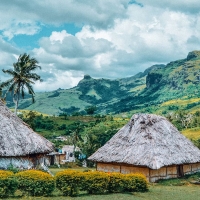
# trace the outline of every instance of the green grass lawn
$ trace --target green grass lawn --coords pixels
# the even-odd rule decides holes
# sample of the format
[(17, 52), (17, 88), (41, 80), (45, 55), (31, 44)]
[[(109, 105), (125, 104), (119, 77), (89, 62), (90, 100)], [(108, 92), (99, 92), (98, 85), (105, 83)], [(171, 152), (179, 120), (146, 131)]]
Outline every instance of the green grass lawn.
[(122, 193), (117, 194), (97, 195), (90, 195), (84, 194), (80, 195), (77, 197), (64, 197), (59, 195), (61, 194), (54, 194), (54, 196), (50, 197), (25, 197), (21, 198), (20, 196), (18, 197), (8, 198), (8, 200), (17, 200), (21, 199), (26, 200), (24, 199), (31, 200), (70, 200), (74, 199), (81, 200), (198, 200), (200, 197), (200, 186), (193, 185), (187, 184), (189, 185), (179, 186), (162, 186), (158, 184), (155, 184), (150, 186), (150, 188), (149, 192), (143, 193), (132, 193), (120, 194)]

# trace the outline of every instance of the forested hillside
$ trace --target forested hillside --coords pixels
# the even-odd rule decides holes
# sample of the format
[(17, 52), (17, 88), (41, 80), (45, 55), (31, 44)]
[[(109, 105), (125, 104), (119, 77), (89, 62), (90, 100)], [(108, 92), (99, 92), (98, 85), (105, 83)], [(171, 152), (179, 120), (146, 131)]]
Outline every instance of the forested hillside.
[[(23, 109), (33, 110), (52, 115), (58, 115), (63, 112), (69, 115), (75, 113), (86, 114), (85, 109), (92, 106), (96, 107), (95, 114), (116, 114), (124, 112), (128, 112), (132, 113), (137, 112), (146, 112), (164, 114), (170, 111), (183, 110), (194, 113), (200, 108), (200, 51), (193, 51), (188, 54), (187, 58), (171, 62), (166, 65), (155, 65), (142, 72), (127, 78), (111, 80), (109, 79), (95, 79), (86, 74), (76, 87), (69, 89), (60, 89), (49, 92), (36, 93), (36, 102), (32, 105), (29, 97), (21, 101), (19, 109)], [(12, 107), (12, 99), (8, 97), (7, 102), (8, 106)]]

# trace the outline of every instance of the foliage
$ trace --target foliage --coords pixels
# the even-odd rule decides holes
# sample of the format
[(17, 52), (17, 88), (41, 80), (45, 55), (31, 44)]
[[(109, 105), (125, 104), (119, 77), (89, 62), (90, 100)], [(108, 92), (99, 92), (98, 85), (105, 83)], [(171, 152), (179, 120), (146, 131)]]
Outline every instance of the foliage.
[(18, 183), (16, 179), (14, 176), (13, 172), (9, 171), (0, 170), (0, 197), (6, 197), (10, 195), (14, 195), (14, 194), (17, 189), (18, 185)]
[(90, 171), (88, 172), (84, 172), (84, 183), (82, 185), (82, 190), (86, 190), (89, 194), (102, 194), (106, 192), (108, 188), (109, 182), (109, 175), (107, 173), (103, 172), (94, 171)]
[(120, 173), (109, 173), (96, 171), (92, 171), (80, 172), (73, 170), (63, 170), (65, 171), (58, 172), (55, 177), (56, 181), (56, 187), (66, 196), (76, 196), (78, 195), (80, 190), (85, 191), (86, 191), (90, 194), (103, 194), (107, 192), (111, 192), (111, 193), (128, 191), (131, 192), (143, 192), (148, 191), (148, 184), (145, 176), (140, 174), (129, 174), (125, 175)]
[(55, 177), (56, 183), (56, 187), (64, 194), (62, 195), (69, 196), (75, 196), (79, 194), (79, 190), (82, 184), (83, 178), (83, 176), (81, 172), (79, 172), (71, 170), (64, 170), (64, 171), (57, 173)]
[(36, 170), (26, 170), (28, 171), (23, 171), (16, 174), (16, 177), (19, 183), (19, 187), (18, 187), (25, 195), (25, 193), (32, 196), (46, 196), (51, 195), (55, 187), (55, 185), (54, 178), (49, 174), (48, 173)]
[(200, 117), (198, 115), (198, 111), (197, 111), (193, 114), (189, 113), (184, 110), (179, 110), (175, 112), (171, 112), (167, 113), (166, 117), (167, 117), (169, 121), (175, 125), (178, 129), (179, 130), (181, 130), (194, 127), (199, 127), (200, 125)]
[(59, 127), (58, 126), (53, 120), (46, 116), (44, 117), (43, 115), (39, 115), (35, 112), (34, 111), (30, 111), (26, 113), (26, 114), (18, 116), (23, 120), (23, 121), (30, 125), (30, 127), (34, 130), (42, 129), (47, 130), (57, 129), (61, 128)]
[(16, 173), (20, 171), (21, 170), (15, 167), (11, 164), (10, 164), (7, 169), (8, 170), (14, 172), (12, 173)]
[(86, 108), (85, 111), (86, 111), (88, 115), (93, 115), (96, 110), (97, 110), (96, 106), (90, 106)]
[(125, 179), (125, 186), (124, 190), (126, 191), (133, 192), (144, 192), (148, 191), (148, 183), (145, 176), (141, 174), (135, 173), (137, 174), (126, 174)]
[(125, 175), (121, 173), (113, 172), (111, 173), (109, 173), (109, 178), (110, 178), (109, 182), (108, 191), (112, 193), (121, 192), (123, 192), (125, 187)]
[(34, 58), (31, 58), (30, 56), (25, 53), (25, 54), (19, 56), (19, 57), (16, 63), (13, 63), (13, 68), (15, 69), (2, 70), (3, 72), (12, 76), (12, 78), (0, 84), (0, 88), (6, 88), (7, 92), (5, 93), (5, 97), (7, 93), (8, 92), (12, 92), (13, 100), (15, 104), (15, 113), (17, 113), (17, 110), (19, 102), (21, 96), (24, 100), (25, 92), (25, 87), (28, 91), (28, 92), (32, 97), (32, 102), (35, 102), (34, 95), (35, 94), (32, 85), (36, 81), (41, 81), (41, 80), (40, 76), (35, 73), (32, 72), (38, 68), (42, 68), (38, 65), (38, 61)]

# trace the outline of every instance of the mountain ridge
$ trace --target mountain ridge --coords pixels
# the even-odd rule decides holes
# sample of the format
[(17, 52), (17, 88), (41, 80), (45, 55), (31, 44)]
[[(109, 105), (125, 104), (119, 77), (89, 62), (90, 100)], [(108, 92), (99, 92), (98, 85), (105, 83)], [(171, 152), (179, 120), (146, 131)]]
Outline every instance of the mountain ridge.
[(58, 89), (53, 91), (36, 93), (35, 100), (36, 98), (36, 103), (32, 104), (29, 98), (20, 101), (19, 109), (24, 109), (35, 110), (44, 113), (57, 115), (63, 112), (70, 114), (77, 112), (85, 115), (85, 108), (89, 106), (96, 106), (97, 110), (96, 113), (105, 114), (113, 113), (113, 114), (132, 111), (140, 111), (151, 112), (150, 107), (157, 105), (159, 107), (162, 103), (173, 99), (184, 98), (193, 98), (200, 97), (200, 51), (193, 51), (188, 53), (186, 58), (170, 62), (166, 65), (154, 65), (148, 68), (144, 71), (132, 76), (125, 78), (111, 80), (102, 78), (100, 79), (94, 79), (89, 75), (85, 75), (83, 79), (74, 87), (69, 89)]

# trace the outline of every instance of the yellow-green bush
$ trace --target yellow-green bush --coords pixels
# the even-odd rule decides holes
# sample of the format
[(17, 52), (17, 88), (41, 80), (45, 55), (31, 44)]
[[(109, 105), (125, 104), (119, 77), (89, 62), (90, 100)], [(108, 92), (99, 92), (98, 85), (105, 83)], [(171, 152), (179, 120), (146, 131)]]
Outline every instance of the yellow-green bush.
[(109, 178), (109, 180), (108, 191), (112, 193), (118, 192), (122, 192), (123, 191), (125, 186), (124, 185), (125, 175), (120, 173), (114, 172), (112, 173), (108, 173), (109, 175), (110, 180)]
[(148, 183), (145, 176), (142, 174), (136, 173), (134, 174), (126, 174), (125, 177), (124, 182), (125, 180), (124, 184), (125, 188), (124, 189), (125, 191), (134, 192), (143, 192), (148, 191)]
[(56, 187), (64, 194), (62, 195), (69, 196), (75, 196), (79, 194), (79, 191), (81, 187), (83, 179), (83, 174), (84, 173), (73, 170), (63, 170), (65, 171), (58, 172), (55, 177), (56, 183)]
[(15, 177), (14, 176), (13, 172), (10, 171), (0, 170), (0, 197), (6, 197), (10, 195), (13, 195), (17, 189), (18, 185), (18, 183)]
[(105, 193), (108, 189), (109, 181), (109, 177), (108, 173), (95, 171), (91, 171), (89, 172), (84, 172), (84, 175), (82, 183), (82, 190), (84, 190), (88, 192), (90, 194), (100, 194)]
[(15, 175), (19, 183), (19, 185), (18, 187), (22, 192), (32, 196), (46, 196), (51, 194), (55, 188), (55, 182), (53, 177), (49, 174), (45, 172), (37, 170), (25, 170), (27, 171), (22, 171), (16, 174)]

